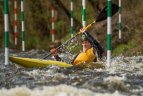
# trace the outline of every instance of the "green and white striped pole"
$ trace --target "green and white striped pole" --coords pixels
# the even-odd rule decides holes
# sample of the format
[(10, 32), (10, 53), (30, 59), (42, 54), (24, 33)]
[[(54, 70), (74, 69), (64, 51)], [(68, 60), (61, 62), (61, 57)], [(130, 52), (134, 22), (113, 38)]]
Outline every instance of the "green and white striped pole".
[(22, 51), (25, 51), (25, 38), (24, 25), (24, 0), (21, 0), (21, 21), (22, 33)]
[(112, 1), (111, 0), (107, 0), (107, 67), (110, 67), (111, 65), (111, 48), (112, 50), (111, 45), (111, 29), (112, 31), (111, 24), (111, 13), (112, 15), (111, 9), (111, 5)]
[(8, 12), (8, 0), (4, 0), (4, 34), (5, 48), (5, 65), (8, 65), (9, 63), (9, 25)]
[(71, 37), (73, 37), (74, 33), (73, 20), (73, 0), (71, 0), (70, 4), (71, 16), (71, 28), (70, 33), (71, 31)]
[(82, 0), (82, 24), (83, 28), (86, 27), (86, 0)]
[(118, 21), (119, 19), (118, 23), (119, 35), (119, 39), (121, 39), (121, 32), (122, 28), (121, 15), (122, 8), (121, 4), (121, 0), (119, 0), (119, 15), (118, 19), (119, 17)]

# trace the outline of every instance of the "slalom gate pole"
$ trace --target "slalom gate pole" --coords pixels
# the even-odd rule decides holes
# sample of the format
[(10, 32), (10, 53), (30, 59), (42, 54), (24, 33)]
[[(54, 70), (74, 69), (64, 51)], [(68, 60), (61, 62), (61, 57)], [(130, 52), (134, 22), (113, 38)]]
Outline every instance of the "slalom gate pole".
[(122, 7), (121, 4), (121, 0), (119, 0), (119, 14), (118, 21), (119, 19), (118, 23), (119, 35), (119, 39), (121, 39), (122, 35), (122, 31), (121, 33), (122, 29), (122, 25), (121, 18)]
[(54, 18), (55, 13), (54, 15), (55, 9), (53, 5), (52, 4), (51, 12), (52, 18), (51, 22), (52, 20), (52, 31), (51, 29), (52, 42), (56, 41), (55, 40), (55, 16)]
[(86, 27), (86, 0), (82, 0), (82, 24), (83, 28)]
[(16, 46), (17, 44), (17, 39), (18, 41), (17, 32), (17, 0), (14, 0), (14, 41)]
[(24, 30), (25, 32), (24, 27), (24, 0), (21, 0), (21, 21), (22, 33), (22, 51), (25, 51), (25, 33)]
[(74, 36), (74, 32), (73, 21), (73, 0), (71, 0), (70, 4), (71, 16), (71, 26), (70, 30), (71, 36), (72, 38)]
[(111, 25), (111, 19), (112, 15), (111, 8), (112, 10), (111, 6), (112, 2), (111, 0), (107, 0), (107, 67), (111, 67), (111, 28), (112, 30)]
[(5, 65), (9, 65), (9, 24), (8, 11), (8, 0), (4, 0), (4, 37), (5, 51)]

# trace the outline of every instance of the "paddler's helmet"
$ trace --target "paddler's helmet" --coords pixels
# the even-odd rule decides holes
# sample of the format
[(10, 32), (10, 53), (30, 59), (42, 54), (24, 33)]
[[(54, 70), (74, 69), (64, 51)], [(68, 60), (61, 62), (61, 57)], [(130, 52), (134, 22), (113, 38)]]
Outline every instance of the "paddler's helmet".
[(83, 33), (81, 39), (82, 39), (82, 43), (84, 41), (88, 41), (88, 39)]

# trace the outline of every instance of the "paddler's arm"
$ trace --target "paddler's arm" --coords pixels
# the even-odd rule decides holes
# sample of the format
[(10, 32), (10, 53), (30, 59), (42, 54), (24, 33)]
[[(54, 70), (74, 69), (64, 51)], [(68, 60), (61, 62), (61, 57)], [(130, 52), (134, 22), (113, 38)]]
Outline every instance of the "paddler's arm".
[(58, 56), (58, 52), (56, 48), (52, 48), (50, 51), (52, 55), (56, 61), (62, 61), (60, 57)]

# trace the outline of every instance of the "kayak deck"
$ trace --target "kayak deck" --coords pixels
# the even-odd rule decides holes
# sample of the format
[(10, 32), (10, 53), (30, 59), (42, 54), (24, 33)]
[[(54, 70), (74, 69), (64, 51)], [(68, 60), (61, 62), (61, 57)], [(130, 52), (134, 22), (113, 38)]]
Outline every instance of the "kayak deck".
[(68, 63), (58, 61), (50, 60), (45, 60), (39, 59), (29, 58), (15, 57), (11, 56), (10, 58), (9, 56), (10, 61), (12, 61), (12, 62), (24, 67), (30, 68), (34, 68), (38, 67), (36, 68), (41, 67), (45, 67), (49, 65), (55, 65), (61, 67), (72, 67), (72, 65), (70, 64), (66, 64)]

